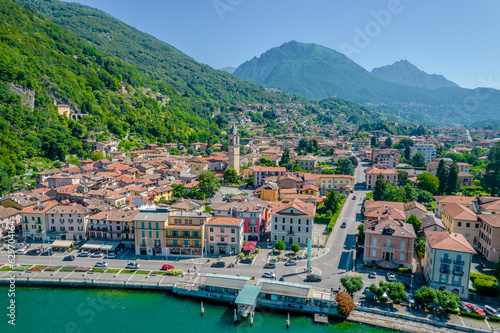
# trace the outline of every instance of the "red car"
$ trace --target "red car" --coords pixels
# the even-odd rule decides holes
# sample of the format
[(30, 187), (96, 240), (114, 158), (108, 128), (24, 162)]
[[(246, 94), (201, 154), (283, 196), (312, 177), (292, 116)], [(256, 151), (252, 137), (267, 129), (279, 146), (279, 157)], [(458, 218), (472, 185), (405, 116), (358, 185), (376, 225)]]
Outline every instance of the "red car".
[(161, 269), (162, 270), (173, 270), (174, 268), (174, 266), (173, 265), (165, 264), (164, 264)]
[(472, 312), (476, 313), (480, 315), (483, 315), (484, 317), (485, 313), (480, 308), (472, 304), (468, 303), (469, 304), (466, 304)]

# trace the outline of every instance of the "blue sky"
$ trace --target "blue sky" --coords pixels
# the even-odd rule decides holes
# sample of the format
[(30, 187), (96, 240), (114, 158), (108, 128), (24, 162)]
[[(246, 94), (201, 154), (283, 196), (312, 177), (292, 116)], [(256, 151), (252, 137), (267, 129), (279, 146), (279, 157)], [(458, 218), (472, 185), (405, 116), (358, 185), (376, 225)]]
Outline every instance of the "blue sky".
[(227, 66), (236, 67), (242, 63), (290, 40), (317, 43), (347, 54), (350, 58), (368, 70), (404, 59), (408, 60), (422, 70), (443, 75), (463, 87), (471, 88), (487, 86), (500, 89), (500, 43), (498, 38), (500, 31), (500, 0), (473, 1), (453, 0), (436, 1), (432, 0), (366, 0), (350, 1), (316, 0), (302, 1), (292, 0), (78, 0), (76, 2), (100, 9), (136, 28), (152, 35), (174, 46), (198, 61), (216, 68)]

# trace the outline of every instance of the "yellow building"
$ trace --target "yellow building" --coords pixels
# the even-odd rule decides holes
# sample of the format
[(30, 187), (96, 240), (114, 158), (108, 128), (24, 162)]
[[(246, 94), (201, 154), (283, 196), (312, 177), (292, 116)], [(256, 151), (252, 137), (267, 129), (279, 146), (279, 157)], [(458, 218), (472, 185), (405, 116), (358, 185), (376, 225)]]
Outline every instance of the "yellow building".
[(154, 199), (154, 201), (159, 201), (162, 199), (168, 200), (166, 201), (172, 200), (173, 194), (173, 188), (170, 186), (163, 186), (153, 189), (155, 190), (149, 191), (148, 195)]
[(209, 214), (184, 211), (172, 211), (168, 219), (168, 224), (166, 228), (166, 247), (167, 245), (169, 255), (179, 255), (202, 256), (205, 241), (204, 236), (204, 224), (213, 217)]
[(462, 234), (474, 248), (478, 247), (481, 223), (478, 219), (477, 215), (470, 209), (462, 205), (456, 203), (452, 203), (443, 207), (442, 221), (445, 227), (446, 231)]
[(270, 201), (278, 201), (278, 191), (279, 189), (277, 185), (273, 183), (267, 183), (261, 187), (261, 193), (260, 198), (261, 200)]
[(348, 175), (326, 175), (320, 174), (322, 175), (317, 175), (316, 184), (320, 191), (321, 195), (325, 195), (332, 190), (334, 190), (338, 193), (342, 193), (345, 194), (353, 192), (355, 183), (355, 177)]
[(203, 171), (208, 170), (208, 164), (204, 159), (199, 157), (196, 157), (190, 160), (191, 170), (191, 174), (198, 175), (200, 175)]
[(134, 230), (135, 247), (136, 255), (152, 255), (165, 256), (169, 253), (166, 244), (166, 228), (168, 224), (169, 210), (167, 209), (157, 209), (155, 210), (142, 210), (137, 214), (133, 220)]
[(70, 109), (70, 105), (64, 104), (57, 104), (57, 103), (54, 99), (54, 104), (58, 112), (58, 114), (62, 115), (68, 118), (70, 118), (70, 114), (71, 110)]
[(313, 185), (306, 184), (304, 185), (303, 185), (300, 191), (300, 194), (305, 194), (312, 195), (317, 197), (319, 195), (319, 191), (318, 187)]
[(253, 168), (249, 167), (251, 168), (245, 168), (247, 169), (243, 170), (243, 176), (244, 180), (248, 180), (254, 172)]

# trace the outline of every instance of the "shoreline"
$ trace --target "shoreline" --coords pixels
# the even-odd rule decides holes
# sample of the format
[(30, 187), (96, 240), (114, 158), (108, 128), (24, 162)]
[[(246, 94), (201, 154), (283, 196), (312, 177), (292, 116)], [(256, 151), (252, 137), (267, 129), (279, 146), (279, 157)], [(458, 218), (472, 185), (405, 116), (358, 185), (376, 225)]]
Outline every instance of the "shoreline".
[[(442, 327), (436, 327), (431, 323), (427, 323), (423, 320), (419, 321), (396, 318), (378, 313), (361, 308), (358, 308), (346, 318), (340, 318), (332, 314), (328, 315), (328, 321), (333, 320), (340, 321), (344, 320), (356, 323), (403, 332), (471, 332), (486, 333), (489, 331), (483, 330), (477, 330), (465, 327), (456, 327), (450, 328), (448, 324), (442, 324)], [(141, 290), (157, 292), (165, 292), (172, 296), (206, 301), (210, 304), (218, 304), (231, 305), (230, 301), (212, 297), (201, 297), (197, 295), (190, 295), (175, 293), (173, 290), (175, 284), (162, 286), (156, 285), (136, 285), (101, 283), (50, 281), (16, 280), (16, 284), (29, 287), (32, 286), (40, 286), (50, 288), (85, 289), (104, 289), (127, 290)], [(303, 311), (297, 308), (284, 308), (265, 306), (266, 305), (255, 308), (260, 312), (265, 312), (271, 310), (276, 312), (285, 314), (290, 313), (305, 316), (314, 316), (314, 313)], [(0, 286), (8, 285), (10, 281), (1, 279)]]

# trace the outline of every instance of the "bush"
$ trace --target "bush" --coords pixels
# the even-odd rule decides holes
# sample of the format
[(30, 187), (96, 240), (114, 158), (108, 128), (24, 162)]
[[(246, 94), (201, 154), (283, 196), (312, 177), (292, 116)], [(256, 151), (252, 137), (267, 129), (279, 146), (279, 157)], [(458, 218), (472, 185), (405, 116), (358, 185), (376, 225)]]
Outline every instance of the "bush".
[(179, 269), (176, 269), (172, 270), (167, 270), (165, 274), (171, 276), (178, 276), (183, 274), (183, 270)]
[(492, 316), (490, 316), (488, 317), (490, 321), (500, 322), (500, 317)]
[(337, 293), (336, 300), (338, 304), (337, 310), (338, 310), (339, 315), (347, 316), (345, 315), (347, 315), (354, 310), (355, 306), (355, 305), (352, 298), (347, 292), (344, 291), (340, 291), (342, 292)]
[(383, 302), (386, 302), (388, 299), (389, 298), (385, 296), (381, 296), (380, 298), (379, 296), (379, 300)]
[(487, 318), (486, 317), (486, 316), (475, 313), (474, 312), (460, 311), (460, 313), (462, 316), (466, 316), (474, 318), (483, 319)]
[(397, 269), (399, 271), (397, 272), (410, 274), (412, 273), (412, 268), (408, 268), (400, 267)]
[(496, 297), (499, 295), (500, 291), (496, 277), (484, 274), (474, 273), (474, 272), (470, 274), (470, 278), (478, 294), (486, 296)]

